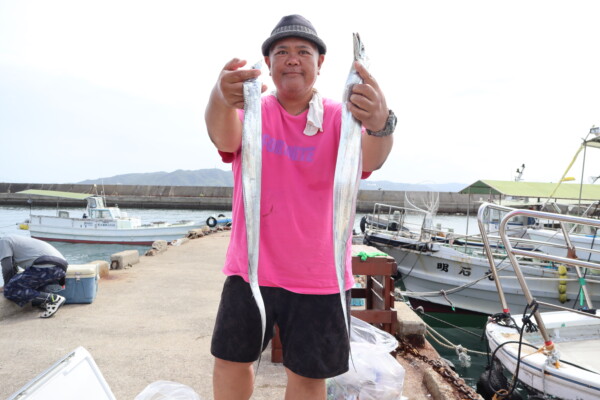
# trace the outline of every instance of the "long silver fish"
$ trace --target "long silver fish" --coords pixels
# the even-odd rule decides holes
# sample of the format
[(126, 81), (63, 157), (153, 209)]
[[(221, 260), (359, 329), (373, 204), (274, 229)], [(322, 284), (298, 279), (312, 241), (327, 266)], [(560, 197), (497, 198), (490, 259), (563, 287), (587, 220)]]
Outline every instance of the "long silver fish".
[[(247, 239), (249, 284), (260, 314), (262, 326), (262, 336), (260, 344), (261, 352), (266, 328), (266, 318), (265, 307), (258, 283), (258, 268), (260, 233), (260, 209), (261, 187), (262, 151), (261, 89), (262, 83), (260, 77), (243, 82), (244, 108), (244, 115), (242, 139), (242, 176), (243, 198)], [(251, 68), (256, 69), (261, 69), (262, 62), (260, 61)]]
[[(356, 199), (362, 167), (361, 150), (361, 123), (353, 117), (347, 107), (352, 88), (356, 84), (363, 82), (354, 67), (354, 62), (346, 82), (343, 98), (341, 134), (337, 157), (334, 181), (333, 202), (333, 232), (335, 264), (343, 313), (347, 331), (349, 336), (348, 315), (345, 290), (346, 284), (345, 280), (347, 244), (350, 237), (354, 219)], [(353, 33), (354, 51), (354, 60), (359, 61), (365, 64), (367, 60), (365, 50), (358, 33)]]

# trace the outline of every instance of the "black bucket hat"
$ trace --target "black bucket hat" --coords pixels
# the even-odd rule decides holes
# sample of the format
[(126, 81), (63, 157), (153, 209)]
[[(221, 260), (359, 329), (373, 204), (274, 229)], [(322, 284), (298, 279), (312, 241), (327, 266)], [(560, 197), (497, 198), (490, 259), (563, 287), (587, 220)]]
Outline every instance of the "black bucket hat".
[(276, 26), (271, 33), (271, 36), (262, 44), (262, 52), (264, 56), (268, 56), (271, 47), (274, 42), (287, 37), (299, 37), (313, 42), (317, 47), (320, 54), (326, 54), (326, 45), (317, 35), (317, 33), (312, 23), (300, 15), (295, 14), (283, 17)]

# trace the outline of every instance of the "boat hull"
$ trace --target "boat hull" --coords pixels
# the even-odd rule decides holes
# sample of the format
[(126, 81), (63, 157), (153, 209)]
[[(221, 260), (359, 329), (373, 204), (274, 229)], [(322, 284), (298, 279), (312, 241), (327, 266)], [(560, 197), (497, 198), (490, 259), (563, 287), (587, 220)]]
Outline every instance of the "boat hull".
[[(597, 338), (600, 327), (597, 320), (589, 317), (581, 317), (569, 312), (560, 312), (541, 313), (545, 325), (553, 338), (561, 360), (559, 367), (547, 362), (547, 356), (540, 352), (536, 353), (536, 349), (525, 345), (521, 347), (521, 359), (518, 378), (523, 384), (540, 392), (548, 394), (564, 400), (591, 400), (600, 398), (600, 376), (598, 372), (599, 364), (595, 355), (600, 348), (600, 344)], [(516, 370), (518, 359), (518, 344), (512, 343), (502, 344), (509, 341), (519, 341), (519, 335), (516, 329), (507, 327), (491, 321), (485, 328), (491, 352), (502, 346), (495, 354), (505, 368), (513, 375)], [(543, 345), (543, 340), (538, 332), (524, 334), (524, 340), (538, 348)], [(577, 351), (581, 345), (586, 351)]]
[(172, 241), (186, 236), (190, 230), (200, 228), (200, 224), (191, 222), (179, 224), (157, 224), (132, 228), (124, 227), (119, 227), (118, 221), (112, 220), (99, 220), (64, 218), (45, 216), (32, 216), (29, 227), (31, 237), (47, 241), (78, 243), (113, 244), (151, 245), (154, 241), (161, 240)]
[[(405, 288), (404, 294), (411, 299), (416, 299), (438, 305), (457, 308), (488, 315), (492, 315), (503, 311), (500, 303), (496, 285), (490, 273), (490, 267), (482, 249), (437, 244), (426, 246), (420, 246), (416, 244), (393, 245), (394, 241), (388, 240), (385, 245), (380, 234), (366, 237), (367, 242), (390, 255), (396, 260), (400, 277)], [(578, 299), (579, 285), (573, 273), (570, 273), (567, 285), (567, 303), (561, 303), (559, 298), (558, 277), (557, 268), (549, 264), (545, 267), (537, 266), (522, 266), (523, 272), (530, 281), (529, 287), (534, 297), (539, 301), (570, 307)], [(522, 313), (526, 305), (523, 293), (508, 259), (499, 259), (496, 268), (503, 269), (499, 273), (501, 283), (510, 312), (517, 314)], [(593, 293), (600, 293), (599, 284), (588, 282), (588, 292)], [(600, 302), (600, 296), (592, 296), (592, 302)]]

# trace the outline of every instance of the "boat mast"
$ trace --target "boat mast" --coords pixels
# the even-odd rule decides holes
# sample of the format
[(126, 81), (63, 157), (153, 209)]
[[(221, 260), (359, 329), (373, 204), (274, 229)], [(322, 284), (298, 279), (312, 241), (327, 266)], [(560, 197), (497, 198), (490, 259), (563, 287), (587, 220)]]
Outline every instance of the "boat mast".
[(522, 166), (516, 170), (517, 174), (518, 174), (515, 178), (515, 182), (519, 182), (523, 180), (522, 176), (525, 168), (525, 164), (522, 164)]
[[(578, 210), (581, 210), (582, 191), (583, 187), (584, 177), (585, 164), (586, 160), (586, 150), (589, 143), (593, 143), (597, 146), (600, 141), (600, 127), (592, 126), (589, 132), (586, 136), (583, 142), (583, 146), (584, 148), (582, 169), (580, 187), (579, 195)], [(588, 140), (589, 135), (594, 135), (593, 139)]]

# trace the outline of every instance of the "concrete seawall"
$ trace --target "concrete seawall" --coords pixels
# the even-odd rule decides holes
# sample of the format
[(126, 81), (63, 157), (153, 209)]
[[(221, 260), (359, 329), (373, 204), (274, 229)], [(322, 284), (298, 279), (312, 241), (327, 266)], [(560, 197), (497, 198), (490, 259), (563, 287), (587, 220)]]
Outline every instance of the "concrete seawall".
[[(124, 208), (202, 209), (231, 210), (233, 187), (197, 186), (159, 186), (137, 185), (112, 185), (68, 184), (4, 183), (0, 183), (0, 205), (28, 205), (29, 198), (37, 206), (56, 206), (57, 202), (56, 198), (18, 194), (17, 192), (29, 189), (38, 189), (82, 193), (104, 193), (109, 206), (117, 204)], [(408, 205), (407, 198), (421, 207), (422, 201), (429, 192), (416, 192), (373, 190), (360, 190), (357, 199), (357, 212), (371, 212), (375, 203), (381, 203), (394, 206), (404, 207)], [(439, 198), (439, 214), (475, 213), (481, 200), (487, 200), (478, 195), (469, 195), (450, 192), (438, 192)], [(59, 204), (64, 207), (82, 207), (85, 203), (79, 200), (60, 199)]]

